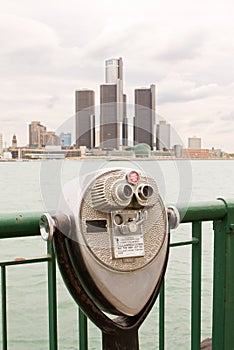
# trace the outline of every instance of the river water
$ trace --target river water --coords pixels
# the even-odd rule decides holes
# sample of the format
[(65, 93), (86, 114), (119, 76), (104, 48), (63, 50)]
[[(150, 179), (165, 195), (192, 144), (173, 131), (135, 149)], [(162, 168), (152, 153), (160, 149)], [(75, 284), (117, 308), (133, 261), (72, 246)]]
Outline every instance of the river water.
[[(182, 202), (188, 205), (192, 201), (214, 200), (218, 197), (234, 198), (234, 162), (225, 160), (193, 161), (158, 161), (154, 160), (128, 161), (88, 160), (84, 161), (55, 161), (33, 162), (0, 162), (0, 213), (8, 212), (45, 211), (56, 207), (60, 189), (64, 183), (78, 176), (83, 176), (88, 172), (107, 167), (127, 167), (133, 169), (142, 169), (155, 177), (162, 197), (167, 204), (172, 203), (176, 204)], [(7, 271), (7, 285), (9, 349), (16, 350), (41, 350), (48, 349), (47, 298), (47, 287), (46, 264), (41, 264), (9, 267)], [(191, 252), (191, 246), (171, 248), (166, 278), (166, 349), (173, 349), (186, 350), (190, 348), (190, 298), (191, 268), (190, 264)], [(58, 273), (58, 323), (60, 349), (78, 349), (77, 308), (67, 291)], [(202, 339), (211, 335), (212, 299), (212, 265), (213, 235), (211, 223), (204, 223), (203, 228), (202, 303)], [(24, 239), (6, 240), (0, 241), (0, 260), (13, 259), (19, 257), (30, 257), (43, 255), (46, 250), (45, 243), (38, 237)], [(158, 349), (158, 304), (156, 304), (140, 330), (140, 339), (141, 349), (148, 350)], [(101, 332), (89, 321), (89, 348), (94, 350), (101, 349)], [(191, 237), (190, 226), (184, 224), (171, 234), (173, 242), (187, 239)]]

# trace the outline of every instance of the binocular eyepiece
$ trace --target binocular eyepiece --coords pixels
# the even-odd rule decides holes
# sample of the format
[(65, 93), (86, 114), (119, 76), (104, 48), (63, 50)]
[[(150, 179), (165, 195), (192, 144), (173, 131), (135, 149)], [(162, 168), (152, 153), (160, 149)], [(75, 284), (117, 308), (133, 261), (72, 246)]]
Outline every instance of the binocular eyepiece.
[(116, 188), (116, 194), (119, 198), (121, 200), (126, 200), (132, 197), (133, 193), (133, 190), (130, 184), (123, 183), (119, 184)]
[(141, 200), (146, 200), (150, 198), (153, 194), (154, 190), (153, 187), (147, 184), (146, 184), (139, 186), (138, 191), (138, 196), (139, 196)]
[(155, 200), (153, 200), (153, 196), (155, 191), (154, 187), (149, 184), (143, 183), (138, 186), (136, 190), (136, 197), (137, 201), (140, 206), (147, 206), (155, 204)]
[[(110, 212), (113, 210), (129, 207), (149, 207), (154, 205), (157, 201), (158, 193), (158, 189), (156, 183), (150, 178), (149, 180), (145, 175), (141, 175), (134, 171), (133, 171), (126, 175), (126, 172), (119, 171), (117, 172), (112, 172), (111, 177), (108, 173), (100, 179), (96, 181), (92, 188), (91, 193), (93, 207), (101, 211)], [(134, 173), (134, 177), (131, 177), (131, 173)]]

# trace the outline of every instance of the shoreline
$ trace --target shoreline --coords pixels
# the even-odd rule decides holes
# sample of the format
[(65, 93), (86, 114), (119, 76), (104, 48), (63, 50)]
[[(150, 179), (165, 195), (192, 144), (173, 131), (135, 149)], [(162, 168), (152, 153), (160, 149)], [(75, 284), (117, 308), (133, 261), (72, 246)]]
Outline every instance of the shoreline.
[(10, 163), (23, 162), (33, 162), (56, 161), (96, 161), (100, 160), (119, 161), (233, 161), (234, 159), (234, 158), (174, 158), (168, 158), (164, 157), (160, 158), (156, 157), (143, 157), (129, 158), (115, 157), (106, 157), (102, 156), (104, 157), (91, 157), (93, 158), (85, 157), (78, 158), (76, 157), (72, 158), (72, 157), (68, 158), (58, 159), (54, 158), (40, 159), (0, 159), (0, 163), (5, 163), (12, 162)]

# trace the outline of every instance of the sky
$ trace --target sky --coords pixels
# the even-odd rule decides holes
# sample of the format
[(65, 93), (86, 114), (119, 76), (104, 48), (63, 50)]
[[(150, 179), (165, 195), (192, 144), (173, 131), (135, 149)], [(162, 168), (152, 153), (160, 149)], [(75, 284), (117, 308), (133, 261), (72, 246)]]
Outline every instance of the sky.
[(33, 120), (39, 120), (50, 130), (55, 130), (66, 120), (74, 116), (75, 106), (75, 90), (82, 88), (90, 88), (96, 91), (96, 104), (99, 103), (99, 85), (104, 83), (104, 63), (107, 58), (122, 57), (124, 65), (124, 87), (129, 103), (134, 103), (134, 89), (154, 83), (156, 87), (157, 113), (167, 120), (178, 133), (186, 146), (188, 137), (194, 136), (201, 137), (203, 148), (220, 148), (228, 152), (234, 152), (234, 23), (233, 19), (234, 2), (227, 0), (220, 1), (160, 0), (114, 0), (87, 1), (79, 0), (39, 0), (0, 0), (0, 133), (4, 134), (5, 143), (10, 144), (13, 134), (17, 135), (19, 145), (28, 144), (28, 124)]

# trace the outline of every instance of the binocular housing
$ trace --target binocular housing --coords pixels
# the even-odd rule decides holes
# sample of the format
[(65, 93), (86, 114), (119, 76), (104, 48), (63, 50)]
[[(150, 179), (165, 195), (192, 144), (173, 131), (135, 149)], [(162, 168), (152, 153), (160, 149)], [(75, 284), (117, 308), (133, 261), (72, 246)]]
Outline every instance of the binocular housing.
[[(169, 243), (169, 232), (167, 211), (160, 196), (156, 182), (153, 178), (140, 171), (123, 168), (112, 168), (89, 174), (82, 183), (81, 179), (73, 180), (65, 185), (57, 213), (53, 216), (54, 226), (63, 234), (67, 252), (76, 276), (89, 296), (101, 310), (117, 315), (133, 316), (139, 313), (155, 291), (159, 291), (160, 285), (166, 268)], [(45, 229), (45, 225), (41, 224), (41, 230)]]

